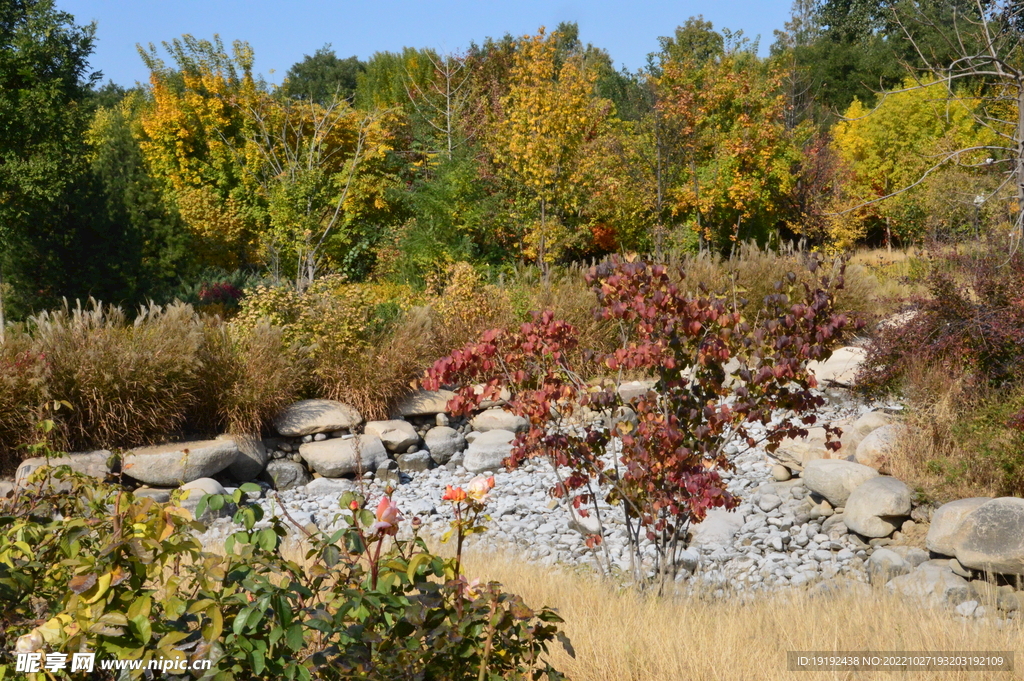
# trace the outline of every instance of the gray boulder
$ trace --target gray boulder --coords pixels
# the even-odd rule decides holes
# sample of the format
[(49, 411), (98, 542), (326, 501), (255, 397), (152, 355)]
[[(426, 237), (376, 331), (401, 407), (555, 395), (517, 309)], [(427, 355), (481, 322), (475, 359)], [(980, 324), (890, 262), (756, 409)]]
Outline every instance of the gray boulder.
[(880, 580), (884, 583), (896, 576), (909, 572), (909, 567), (905, 560), (900, 555), (893, 551), (885, 548), (876, 548), (868, 560), (866, 565), (868, 573), (873, 581)]
[(330, 432), (345, 429), (352, 429), (363, 421), (360, 413), (353, 407), (337, 401), (322, 399), (309, 399), (294, 403), (282, 411), (273, 421), (273, 426), (278, 433), (287, 437), (299, 437), (312, 434)]
[(388, 460), (387, 452), (379, 437), (369, 435), (345, 437), (305, 443), (300, 446), (299, 453), (303, 460), (315, 471), (325, 477), (339, 477), (373, 471), (382, 463)]
[(719, 508), (713, 508), (708, 511), (703, 521), (691, 526), (690, 531), (691, 538), (690, 545), (695, 546), (716, 545), (723, 546), (728, 544), (743, 525), (744, 517), (738, 513)]
[(529, 429), (529, 423), (527, 419), (500, 408), (486, 409), (474, 417), (470, 423), (474, 430), (481, 432), (500, 430), (515, 432), (521, 432)]
[(238, 448), (238, 454), (233, 462), (228, 468), (228, 473), (236, 480), (242, 482), (255, 481), (265, 468), (269, 459), (269, 455), (262, 441), (255, 435), (230, 436)]
[(486, 471), (496, 471), (500, 469), (503, 461), (511, 454), (512, 444), (516, 434), (506, 430), (492, 430), (478, 435), (469, 446), (465, 453), (463, 465), (466, 470), (475, 473)]
[(985, 497), (975, 497), (962, 499), (944, 504), (934, 511), (926, 538), (926, 548), (932, 552), (947, 556), (955, 556), (955, 538), (965, 517), (992, 499)]
[(912, 491), (904, 482), (892, 477), (875, 477), (865, 481), (854, 489), (847, 499), (843, 516), (844, 522), (849, 529), (864, 536), (877, 538), (890, 536), (911, 513)]
[(47, 465), (48, 460), (51, 467), (68, 466), (74, 472), (101, 480), (105, 478), (110, 471), (106, 463), (112, 453), (104, 449), (91, 452), (83, 453), (73, 453), (57, 457), (34, 457), (23, 460), (18, 466), (15, 476), (15, 486), (22, 487), (29, 476), (39, 468)]
[(872, 431), (862, 439), (854, 453), (854, 461), (878, 470), (882, 468), (887, 462), (902, 435), (904, 428), (903, 424), (890, 423)]
[(449, 390), (429, 391), (420, 390), (412, 393), (404, 398), (395, 408), (395, 415), (403, 417), (433, 415), (447, 412), (447, 403), (455, 396), (454, 392)]
[(805, 466), (802, 474), (803, 484), (810, 490), (824, 497), (835, 507), (843, 507), (852, 492), (864, 482), (879, 475), (877, 471), (867, 466), (853, 462), (843, 460), (819, 459), (808, 462)]
[(438, 426), (428, 430), (424, 437), (424, 442), (431, 457), (437, 464), (442, 465), (448, 462), (456, 452), (463, 451), (467, 447), (466, 439), (459, 431), (447, 426)]
[(953, 541), (956, 559), (965, 567), (988, 572), (1011, 575), (1024, 575), (1024, 499), (1012, 497), (1003, 497), (988, 501), (967, 515), (962, 521)]
[(909, 573), (892, 579), (886, 585), (887, 590), (924, 601), (931, 605), (940, 607), (955, 606), (967, 600), (969, 596), (969, 586), (967, 580), (954, 574), (950, 569), (946, 560), (930, 560), (921, 564), (914, 570)]
[(414, 426), (407, 421), (399, 419), (392, 420), (367, 422), (364, 428), (365, 434), (378, 437), (390, 452), (406, 452), (410, 446), (416, 445), (420, 439)]
[(855, 455), (860, 442), (871, 432), (892, 422), (892, 417), (882, 411), (872, 411), (864, 414), (851, 424), (842, 428), (843, 432), (840, 440), (841, 444), (840, 454), (845, 457)]
[(310, 476), (305, 466), (299, 463), (286, 459), (278, 459), (269, 461), (263, 475), (273, 486), (278, 492), (306, 485), (310, 481)]
[(400, 471), (408, 473), (415, 472), (421, 472), (430, 469), (434, 463), (427, 449), (405, 454), (397, 455), (396, 458)]
[(239, 451), (235, 441), (228, 439), (220, 440), (192, 441), (137, 448), (131, 451), (123, 457), (122, 470), (126, 475), (147, 484), (162, 487), (168, 487), (191, 482), (198, 479), (210, 477), (226, 469), (235, 461)]

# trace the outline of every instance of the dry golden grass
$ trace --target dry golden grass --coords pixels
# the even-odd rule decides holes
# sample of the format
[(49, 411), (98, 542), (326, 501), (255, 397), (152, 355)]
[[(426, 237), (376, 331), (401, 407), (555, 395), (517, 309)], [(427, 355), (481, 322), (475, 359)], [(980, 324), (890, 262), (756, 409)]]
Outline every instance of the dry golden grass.
[[(1024, 630), (1019, 619), (1001, 630), (990, 620), (967, 622), (946, 611), (924, 610), (916, 603), (877, 590), (870, 597), (850, 593), (815, 598), (800, 590), (747, 603), (681, 597), (660, 599), (639, 594), (587, 575), (537, 566), (507, 556), (471, 555), (466, 563), (469, 576), (501, 581), (509, 591), (519, 594), (532, 606), (550, 605), (566, 620), (562, 628), (571, 640), (577, 656), (573, 660), (560, 649), (553, 651), (552, 662), (575, 681), (665, 681), (790, 680), (911, 679), (918, 681), (935, 678), (951, 681), (990, 678), (1024, 678)], [(786, 671), (786, 651), (1015, 651), (1018, 670), (1012, 673), (952, 672), (800, 672)]]

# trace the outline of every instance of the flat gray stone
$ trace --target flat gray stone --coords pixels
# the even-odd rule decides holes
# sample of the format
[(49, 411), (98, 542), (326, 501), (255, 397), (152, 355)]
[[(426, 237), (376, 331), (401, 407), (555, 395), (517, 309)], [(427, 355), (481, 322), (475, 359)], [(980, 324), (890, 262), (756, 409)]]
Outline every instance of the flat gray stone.
[(472, 441), (464, 455), (463, 465), (466, 470), (475, 473), (486, 471), (496, 471), (500, 469), (504, 460), (510, 456), (515, 433), (504, 430), (492, 430), (480, 434)]
[(378, 437), (390, 452), (406, 452), (408, 448), (419, 443), (420, 438), (414, 426), (407, 421), (399, 419), (366, 422), (364, 429), (365, 434)]
[(435, 415), (439, 413), (447, 413), (447, 403), (455, 396), (454, 392), (449, 390), (429, 391), (420, 390), (412, 393), (401, 400), (395, 408), (394, 414), (401, 417)]
[[(201, 478), (185, 484), (179, 488), (179, 506), (187, 510), (195, 516), (200, 500), (207, 495), (221, 495), (226, 494), (226, 490), (217, 481), (210, 478)], [(208, 508), (196, 519), (207, 522), (219, 517), (230, 517), (236, 510), (234, 504), (226, 504), (218, 511)]]
[(202, 478), (210, 477), (228, 468), (235, 460), (238, 455), (238, 447), (232, 439), (183, 442), (138, 448), (131, 451), (123, 457), (122, 468), (123, 473), (146, 484), (161, 487), (168, 487), (187, 483)]
[(321, 399), (309, 399), (294, 403), (282, 411), (273, 421), (273, 426), (278, 433), (287, 437), (296, 437), (353, 428), (362, 422), (362, 417), (355, 408), (338, 401)]
[(718, 545), (722, 546), (727, 545), (743, 525), (744, 519), (739, 513), (721, 508), (713, 508), (708, 511), (704, 520), (690, 527), (691, 540), (690, 545), (695, 546)]
[(955, 556), (955, 539), (964, 518), (972, 512), (991, 500), (990, 498), (975, 497), (958, 500), (944, 504), (934, 511), (926, 538), (926, 548), (931, 551), (946, 556)]
[(962, 522), (954, 540), (955, 556), (962, 566), (987, 572), (1010, 575), (1024, 575), (1024, 499), (1012, 497), (1002, 497), (990, 500), (967, 515)]
[[(105, 479), (109, 471), (107, 462), (112, 453), (107, 450), (98, 450), (92, 452), (68, 454), (64, 456), (49, 458), (49, 465), (54, 467), (61, 466), (68, 466), (74, 472), (101, 480)], [(19, 464), (15, 476), (15, 486), (22, 486), (29, 476), (37, 469), (47, 465), (47, 457), (33, 457), (25, 459)]]
[(896, 478), (879, 476), (867, 480), (855, 488), (846, 502), (843, 520), (849, 529), (863, 536), (876, 538), (887, 537), (899, 528), (911, 512), (912, 500), (912, 492), (906, 484)]
[(484, 411), (476, 415), (469, 423), (477, 432), (486, 432), (496, 430), (503, 430), (517, 433), (525, 431), (530, 427), (527, 419), (500, 408), (493, 408)]
[(808, 368), (814, 375), (821, 386), (830, 383), (845, 387), (849, 387), (853, 385), (857, 373), (867, 354), (865, 349), (857, 347), (843, 347), (835, 350), (829, 358), (823, 361), (813, 361), (808, 363)]
[(345, 438), (338, 438), (305, 443), (300, 446), (299, 454), (312, 469), (324, 477), (339, 477), (376, 471), (377, 466), (388, 460), (387, 452), (379, 437), (369, 435), (364, 435)]
[(864, 465), (843, 460), (827, 459), (819, 459), (808, 462), (805, 466), (802, 474), (803, 484), (810, 490), (824, 497), (835, 507), (844, 507), (850, 495), (860, 484), (879, 475), (878, 471)]
[(158, 503), (169, 503), (171, 494), (175, 490), (171, 488), (154, 488), (143, 486), (133, 491), (133, 495), (138, 498), (148, 498), (152, 499)]

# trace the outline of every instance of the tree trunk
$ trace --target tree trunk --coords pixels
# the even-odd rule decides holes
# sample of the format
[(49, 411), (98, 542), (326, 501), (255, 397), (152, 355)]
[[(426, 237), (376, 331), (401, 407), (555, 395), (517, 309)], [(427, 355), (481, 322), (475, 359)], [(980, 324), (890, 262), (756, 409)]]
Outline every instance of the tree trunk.
[(5, 340), (5, 328), (6, 324), (4, 302), (4, 283), (2, 265), (0, 263), (0, 344), (3, 344)]
[(1020, 236), (1024, 236), (1024, 81), (1020, 75), (1018, 81), (1018, 116), (1016, 134), (1016, 160), (1015, 167), (1018, 198), (1018, 216), (1016, 228)]

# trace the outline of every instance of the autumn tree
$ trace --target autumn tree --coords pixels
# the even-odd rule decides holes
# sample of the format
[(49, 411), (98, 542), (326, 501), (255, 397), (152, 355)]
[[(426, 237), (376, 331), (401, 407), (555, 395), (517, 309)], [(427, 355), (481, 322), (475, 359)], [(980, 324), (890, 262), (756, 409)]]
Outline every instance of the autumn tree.
[(247, 43), (236, 41), (229, 56), (218, 36), (209, 42), (186, 35), (162, 46), (170, 53), (176, 68), (166, 66), (153, 45), (139, 51), (150, 72), (151, 106), (142, 117), (143, 138), (141, 146), (151, 172), (165, 183), (185, 224), (194, 237), (198, 255), (205, 264), (232, 269), (258, 264), (259, 230), (265, 219), (265, 210), (253, 203), (254, 189), (253, 174), (245, 172), (245, 163), (260, 162), (259, 157), (240, 157), (236, 152), (255, 131), (253, 122), (246, 118), (245, 111), (256, 107), (256, 102), (267, 93), (252, 75), (253, 52)]
[(237, 153), (250, 161), (247, 166), (267, 207), (269, 226), (260, 236), (262, 253), (275, 279), (291, 277), (296, 289), (303, 292), (330, 263), (337, 264), (354, 245), (353, 218), (359, 215), (361, 205), (384, 202), (385, 182), (366, 168), (381, 161), (389, 150), (388, 113), (357, 111), (343, 101), (335, 99), (323, 106), (311, 101), (264, 97), (244, 113), (252, 126)]
[(569, 238), (562, 220), (564, 214), (579, 203), (581, 187), (572, 185), (573, 172), (587, 141), (592, 138), (609, 113), (608, 103), (595, 97), (596, 74), (588, 68), (582, 54), (570, 54), (559, 60), (558, 33), (546, 34), (543, 29), (536, 35), (524, 37), (518, 45), (508, 93), (502, 100), (502, 117), (495, 124), (490, 136), (490, 147), (502, 174), (526, 192), (534, 212), (522, 218), (533, 223), (524, 234), (524, 253), (543, 265), (559, 257)]
[[(902, 89), (886, 95), (874, 109), (869, 110), (856, 99), (834, 128), (834, 146), (851, 171), (849, 189), (851, 207), (858, 207), (859, 232), (845, 238), (862, 236), (875, 224), (880, 225), (889, 246), (895, 241), (905, 244), (918, 241), (923, 237), (928, 214), (926, 200), (928, 187), (951, 167), (975, 167), (973, 174), (977, 177), (986, 175), (986, 161), (994, 152), (989, 148), (999, 144), (999, 138), (975, 121), (976, 111), (981, 99), (964, 95), (948, 100), (941, 84), (936, 87), (921, 87), (909, 79)], [(983, 185), (962, 187), (961, 201), (971, 205), (983, 191)], [(951, 161), (950, 167), (944, 167), (943, 160)], [(971, 153), (958, 153), (972, 148)]]
[(663, 125), (670, 129), (676, 142), (674, 153), (681, 156), (673, 182), (663, 190), (674, 214), (690, 224), (701, 240), (723, 251), (738, 241), (753, 239), (765, 242), (783, 220), (784, 199), (795, 183), (791, 170), (798, 157), (785, 125), (785, 98), (781, 88), (781, 73), (773, 63), (757, 58), (755, 47), (742, 39), (742, 35), (727, 33), (718, 40), (708, 24), (704, 39), (698, 41), (699, 31), (685, 33), (688, 43), (674, 42), (667, 45), (657, 80), (659, 93), (657, 106)]

